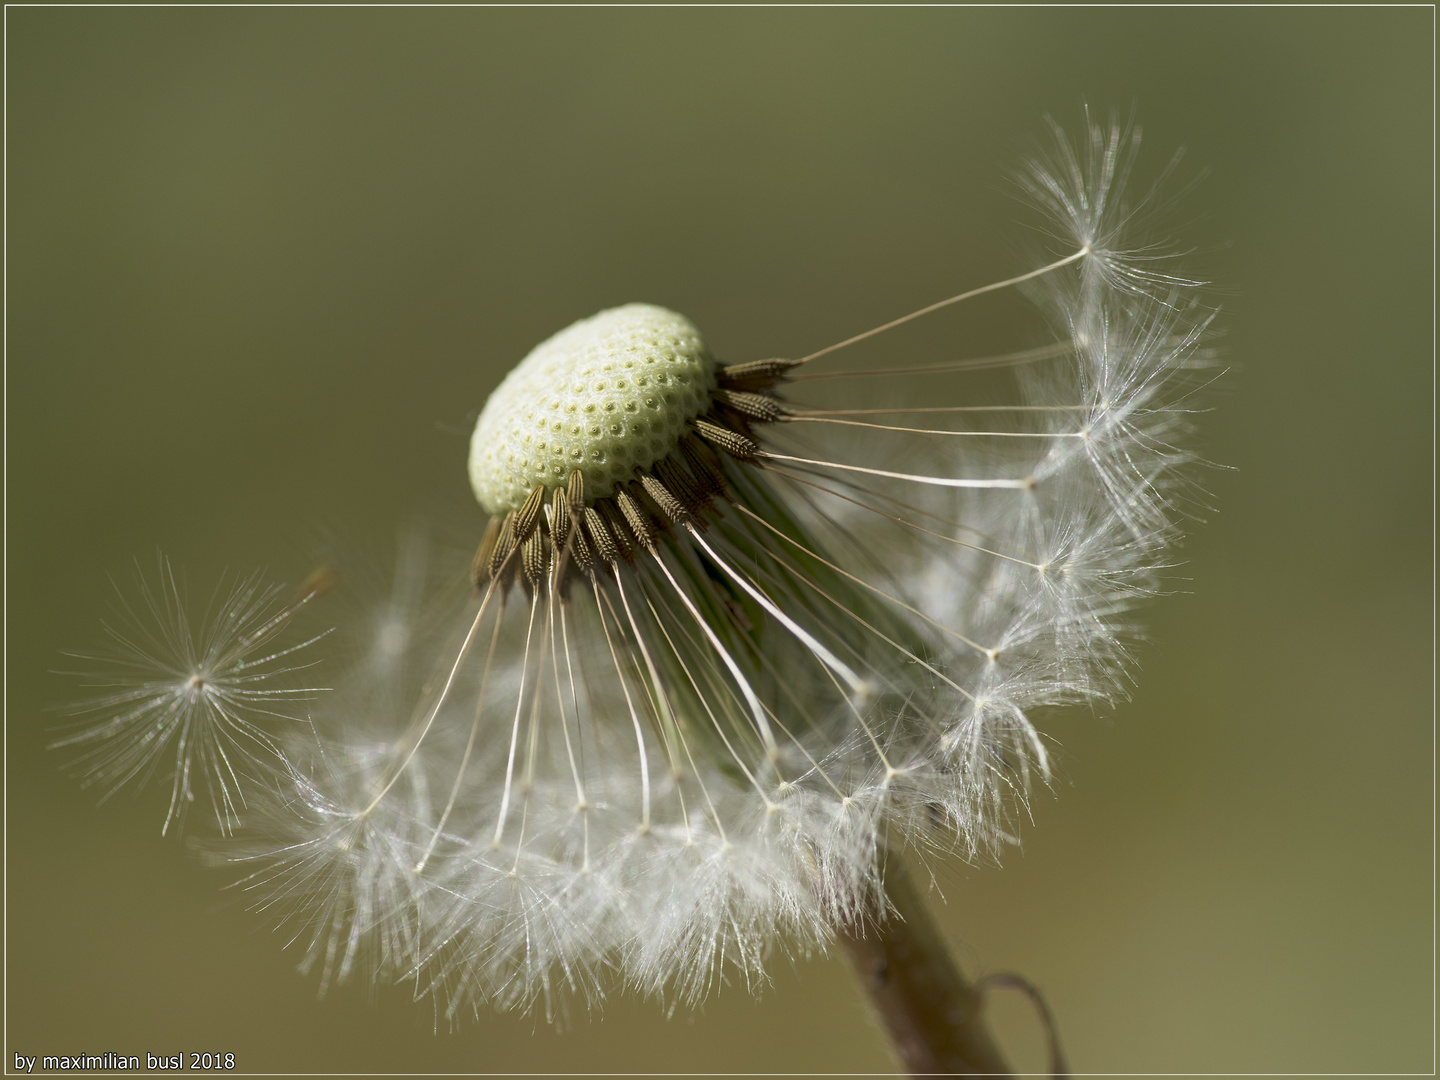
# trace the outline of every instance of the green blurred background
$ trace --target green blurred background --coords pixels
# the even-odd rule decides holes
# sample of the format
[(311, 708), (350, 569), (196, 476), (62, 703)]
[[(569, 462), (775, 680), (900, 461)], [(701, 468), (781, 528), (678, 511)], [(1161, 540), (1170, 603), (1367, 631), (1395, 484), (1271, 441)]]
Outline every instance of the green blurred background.
[[(1025, 269), (1005, 169), (1048, 111), (1076, 129), (1082, 103), (1138, 111), (1152, 168), (1183, 143), (1186, 175), (1210, 170), (1179, 211), (1202, 272), (1222, 284), (1230, 375), (1203, 427), (1214, 513), (1192, 530), (1178, 592), (1146, 616), (1154, 632), (1133, 701), (1109, 714), (1052, 717), (1064, 774), (1002, 869), (941, 865), (943, 925), (969, 971), (1019, 970), (1045, 988), (1076, 1069), (1095, 1072), (1432, 1069), (1431, 203), (1433, 11), (1414, 9), (515, 10), (13, 8), (8, 9), (8, 1020), (6, 1053), (233, 1051), (244, 1071), (884, 1071), (890, 1060), (840, 959), (778, 960), (762, 1000), (729, 986), (691, 1015), (621, 998), (562, 1034), (532, 1017), (485, 1014), (451, 1034), (403, 989), (350, 986), (321, 1001), (273, 931), (176, 840), (159, 837), (160, 791), (97, 808), (45, 747), (48, 706), (74, 695), (59, 650), (97, 644), (112, 578), (163, 549), (205, 586), (226, 566), (298, 581), (317, 527), (382, 545), (418, 514), (469, 540), (482, 525), (463, 475), (467, 428), (489, 389), (531, 345), (578, 317), (636, 298), (686, 311), (727, 360), (801, 353), (945, 295)], [(893, 343), (916, 356), (974, 353), (992, 345), (979, 311), (938, 317)], [(1020, 1067), (1042, 1063), (1040, 1030), (1022, 1002), (995, 1000), (994, 1023)]]

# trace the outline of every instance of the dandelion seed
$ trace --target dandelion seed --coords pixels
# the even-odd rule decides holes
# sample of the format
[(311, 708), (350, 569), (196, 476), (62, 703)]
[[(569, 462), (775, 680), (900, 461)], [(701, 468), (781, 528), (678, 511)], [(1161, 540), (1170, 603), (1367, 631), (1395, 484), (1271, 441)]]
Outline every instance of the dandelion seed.
[(226, 593), (222, 584), (201, 622), (193, 625), (170, 563), (160, 560), (157, 589), (146, 582), (137, 565), (138, 605), (117, 588), (123, 623), (105, 625), (110, 647), (101, 652), (69, 654), (93, 666), (72, 673), (99, 692), (69, 708), (71, 729), (51, 746), (80, 750), (74, 764), (86, 784), (104, 787), (104, 801), (128, 783), (144, 784), (173, 756), (170, 801), (161, 832), (182, 820), (199, 787), (206, 790), (221, 832), (233, 832), (244, 802), (243, 782), (269, 775), (281, 753), (272, 729), (274, 720), (296, 721), (295, 705), (318, 694), (320, 688), (273, 686), (314, 663), (298, 656), (324, 634), (280, 648), (275, 643), (297, 613), (331, 583), (323, 571), (307, 581), (289, 602), (281, 602), (281, 590), (261, 585), (258, 574), (239, 580)]
[[(1038, 706), (1111, 700), (1125, 690), (1130, 609), (1155, 592), (1184, 492), (1186, 404), (1210, 315), (1188, 297), (1196, 283), (1163, 270), (1162, 252), (1130, 240), (1137, 214), (1120, 192), (1135, 146), (1123, 128), (1092, 126), (1078, 151), (1063, 139), (1022, 181), (1070, 244), (1039, 269), (944, 300), (800, 358), (720, 363), (688, 318), (652, 304), (627, 304), (579, 321), (535, 348), (489, 397), (470, 441), (470, 484), (490, 520), (474, 556), (463, 614), (408, 699), (360, 674), (312, 706), (310, 726), (276, 735), (237, 723), (233, 706), (202, 729), (246, 733), (276, 762), (246, 816), (243, 888), (286, 922), (326, 987), (363, 965), (438, 995), (450, 1017), (485, 1004), (560, 1009), (569, 998), (599, 1000), (607, 975), (672, 1002), (692, 1002), (728, 976), (758, 986), (772, 949), (824, 947), (838, 929), (883, 912), (886, 847), (957, 848), (970, 858), (992, 857), (1012, 841), (1032, 784), (1049, 776), (1049, 749), (1029, 717)], [(1056, 336), (1040, 347), (928, 366), (841, 371), (822, 367), (836, 352), (919, 317), (1017, 285), (1036, 289)], [(139, 727), (155, 712), (175, 731), (195, 722), (173, 682), (141, 692), (139, 711), (112, 721), (100, 752), (105, 775), (128, 777), (156, 760)], [(364, 656), (420, 655), (394, 622)], [(975, 401), (971, 379), (979, 370), (1008, 378), (1008, 399)], [(93, 704), (100, 713), (127, 707), (120, 695)], [(222, 806), (232, 807), (231, 772), (222, 771)]]

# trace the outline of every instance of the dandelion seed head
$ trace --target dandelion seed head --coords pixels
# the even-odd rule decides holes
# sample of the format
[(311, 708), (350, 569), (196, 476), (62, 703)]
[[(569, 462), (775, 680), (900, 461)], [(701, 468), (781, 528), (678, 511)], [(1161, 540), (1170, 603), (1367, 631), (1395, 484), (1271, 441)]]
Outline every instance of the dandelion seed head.
[[(1189, 492), (1189, 407), (1210, 318), (1187, 279), (1156, 269), (1170, 254), (1132, 233), (1148, 207), (1120, 190), (1134, 159), (1132, 132), (1088, 122), (1078, 148), (1063, 138), (1031, 162), (1022, 184), (1074, 247), (1047, 265), (951, 297), (797, 359), (716, 360), (689, 319), (660, 307), (634, 303), (583, 319), (535, 347), (484, 405), (470, 445), (469, 474), (479, 504), (491, 515), (465, 581), (436, 560), (410, 555), (349, 673), (290, 730), (255, 726), (274, 749), (233, 856), (258, 907), (281, 914), (325, 987), (357, 971), (411, 982), (453, 1017), (490, 1005), (564, 1013), (568, 999), (598, 1004), (615, 982), (674, 1004), (695, 1001), (727, 979), (758, 990), (774, 953), (825, 948), (835, 927), (876, 915), (889, 847), (993, 860), (1015, 840), (1033, 794), (1050, 780), (1053, 749), (1031, 720), (1037, 709), (1123, 698), (1133, 669), (1134, 607), (1158, 595)], [(1031, 287), (1053, 340), (1025, 350), (917, 367), (827, 370), (828, 355), (913, 319), (1012, 286)], [(170, 724), (158, 740), (129, 719), (127, 698), (98, 703), (102, 771), (128, 778), (226, 686), (227, 663), (180, 664), (134, 715)], [(417, 633), (420, 611), (449, 610), (449, 631)]]
[(485, 404), (472, 438), (468, 472), (478, 501), (492, 515), (518, 509), (535, 486), (562, 487), (573, 471), (580, 470), (593, 497), (607, 497), (638, 468), (645, 470), (674, 451), (686, 424), (707, 409), (714, 382), (714, 363), (697, 328), (685, 317), (655, 305), (637, 303), (611, 309), (572, 324), (536, 347), (510, 373)]

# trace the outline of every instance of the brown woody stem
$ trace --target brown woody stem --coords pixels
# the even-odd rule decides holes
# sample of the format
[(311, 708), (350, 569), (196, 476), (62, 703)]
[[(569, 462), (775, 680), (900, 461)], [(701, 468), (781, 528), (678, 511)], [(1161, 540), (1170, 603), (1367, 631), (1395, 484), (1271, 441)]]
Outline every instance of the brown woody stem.
[(837, 938), (849, 957), (901, 1064), (911, 1074), (1014, 1075), (983, 1022), (984, 986), (969, 984), (952, 960), (925, 901), (898, 860), (891, 860), (886, 868), (885, 891), (891, 909), (882, 919), (865, 919), (838, 928)]

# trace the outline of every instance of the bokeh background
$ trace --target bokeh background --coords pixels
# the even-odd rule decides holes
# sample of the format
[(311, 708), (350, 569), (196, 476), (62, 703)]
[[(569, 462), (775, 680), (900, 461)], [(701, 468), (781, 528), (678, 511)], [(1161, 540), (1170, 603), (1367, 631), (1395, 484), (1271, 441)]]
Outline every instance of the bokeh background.
[[(1175, 219), (1202, 273), (1221, 284), (1229, 375), (1203, 422), (1213, 514), (1192, 529), (1175, 595), (1155, 607), (1134, 700), (1108, 714), (1049, 717), (1064, 771), (1002, 868), (938, 865), (940, 919), (968, 971), (1023, 971), (1047, 992), (1075, 1067), (1085, 1071), (1430, 1071), (1433, 1062), (1432, 211), (1431, 9), (83, 9), (7, 8), (8, 404), (7, 1053), (233, 1051), (243, 1071), (860, 1071), (892, 1068), (841, 959), (778, 959), (761, 1000), (732, 985), (690, 1014), (622, 998), (561, 1034), (534, 1017), (485, 1014), (452, 1033), (403, 988), (348, 986), (321, 1001), (278, 935), (178, 840), (160, 838), (161, 791), (97, 807), (44, 748), (53, 705), (75, 695), (60, 650), (97, 645), (111, 585), (164, 549), (202, 593), (225, 567), (299, 580), (318, 529), (382, 547), (418, 515), (470, 541), (482, 526), (462, 469), (469, 424), (501, 373), (550, 332), (602, 307), (641, 298), (687, 312), (728, 360), (802, 353), (932, 300), (1025, 269), (1023, 213), (1005, 182), (1018, 145), (1050, 112), (1075, 131), (1083, 102), (1138, 115), (1151, 170), (1184, 145), (1183, 177), (1206, 173)], [(979, 309), (934, 318), (886, 346), (919, 357), (980, 352), (992, 335)], [(994, 1024), (1021, 1068), (1043, 1062), (1041, 1031), (1022, 1001), (995, 1000)]]

